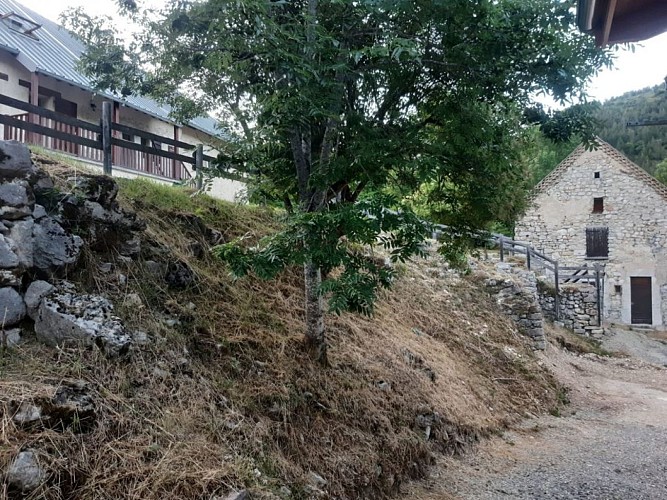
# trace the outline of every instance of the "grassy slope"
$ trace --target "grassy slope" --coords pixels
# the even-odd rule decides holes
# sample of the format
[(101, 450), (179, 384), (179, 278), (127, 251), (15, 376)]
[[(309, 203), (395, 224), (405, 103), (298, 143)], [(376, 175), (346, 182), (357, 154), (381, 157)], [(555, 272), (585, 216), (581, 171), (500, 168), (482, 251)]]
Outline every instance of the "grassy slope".
[[(45, 498), (126, 498), (159, 499), (205, 498), (248, 487), (257, 499), (286, 496), (288, 487), (293, 498), (308, 498), (308, 473), (315, 472), (327, 480), (326, 491), (331, 498), (379, 498), (396, 491), (407, 478), (423, 476), (436, 451), (455, 453), (527, 412), (541, 412), (557, 404), (555, 383), (535, 360), (526, 342), (473, 280), (446, 273), (438, 258), (406, 265), (393, 291), (384, 294), (372, 319), (351, 315), (328, 317), (331, 367), (324, 370), (307, 359), (301, 344), (303, 315), (300, 273), (288, 272), (274, 282), (232, 281), (224, 268), (207, 254), (196, 259), (192, 249), (208, 245), (191, 213), (228, 238), (244, 235), (253, 240), (280, 224), (275, 215), (264, 209), (237, 206), (142, 181), (122, 181), (120, 200), (125, 207), (137, 211), (148, 223), (143, 249), (156, 245), (162, 261), (186, 260), (197, 275), (197, 284), (188, 290), (172, 291), (148, 272), (142, 261), (125, 263), (112, 256), (86, 255), (84, 269), (71, 276), (83, 289), (108, 295), (129, 327), (147, 332), (153, 340), (128, 362), (108, 361), (97, 352), (72, 346), (55, 351), (30, 341), (0, 358), (0, 405), (20, 393), (23, 398), (49, 391), (63, 379), (83, 379), (92, 386), (98, 410), (97, 425), (87, 433), (19, 430), (5, 414), (0, 429), (0, 470), (21, 447), (32, 446), (49, 453), (48, 465), (52, 473), (49, 491), (38, 492)], [(114, 262), (117, 268), (108, 276), (95, 271), (98, 262)], [(436, 416), (427, 441), (422, 415)], [(171, 329), (164, 321), (165, 315), (180, 318), (181, 324)], [(48, 166), (55, 176), (70, 175), (56, 165)], [(130, 302), (131, 292), (140, 294), (142, 306)]]

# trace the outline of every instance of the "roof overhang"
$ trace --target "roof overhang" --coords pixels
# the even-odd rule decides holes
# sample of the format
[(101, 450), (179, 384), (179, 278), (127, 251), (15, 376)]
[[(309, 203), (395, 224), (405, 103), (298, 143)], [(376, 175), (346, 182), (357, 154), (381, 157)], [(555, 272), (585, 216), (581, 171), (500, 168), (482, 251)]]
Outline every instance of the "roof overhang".
[(611, 44), (642, 41), (667, 31), (667, 0), (578, 0), (577, 13), (577, 21), (580, 30), (595, 36), (596, 44), (601, 47)]

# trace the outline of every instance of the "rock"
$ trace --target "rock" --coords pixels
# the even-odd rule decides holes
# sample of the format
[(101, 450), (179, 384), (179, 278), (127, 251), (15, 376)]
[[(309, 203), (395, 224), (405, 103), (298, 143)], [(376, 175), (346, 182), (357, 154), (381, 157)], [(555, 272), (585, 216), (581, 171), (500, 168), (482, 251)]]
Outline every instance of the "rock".
[(165, 280), (170, 287), (175, 288), (186, 288), (195, 282), (195, 275), (188, 265), (179, 261), (170, 264), (166, 272)]
[(147, 333), (142, 331), (135, 331), (132, 337), (135, 344), (140, 345), (145, 345), (149, 343), (150, 339)]
[(28, 449), (19, 453), (9, 467), (6, 474), (6, 480), (9, 486), (22, 492), (27, 493), (35, 490), (42, 485), (46, 478), (46, 474), (40, 465), (38, 460), (36, 451)]
[(12, 270), (6, 269), (0, 269), (0, 287), (19, 287), (21, 283), (20, 272), (16, 269)]
[(0, 327), (6, 327), (14, 325), (20, 322), (26, 315), (26, 307), (22, 297), (14, 288), (9, 287), (0, 288)]
[(26, 269), (32, 268), (34, 264), (34, 246), (33, 241), (34, 221), (31, 219), (27, 219), (16, 222), (12, 227), (10, 233), (10, 239), (13, 243), (14, 251), (18, 257), (20, 266)]
[(309, 471), (307, 478), (308, 483), (313, 486), (319, 489), (326, 487), (327, 481), (320, 475), (312, 471)]
[(155, 261), (150, 260), (145, 262), (145, 266), (147, 271), (156, 278), (161, 279), (165, 276), (166, 272), (166, 266), (163, 265)]
[(11, 347), (18, 345), (22, 339), (21, 334), (22, 332), (20, 328), (15, 328), (6, 330), (0, 329), (0, 346), (4, 346)]
[(28, 184), (24, 181), (0, 184), (0, 219), (11, 220), (21, 219), (31, 215), (34, 207), (35, 201), (33, 193)]
[(119, 253), (124, 256), (134, 257), (140, 254), (141, 248), (141, 241), (139, 237), (135, 236), (135, 237), (121, 243), (119, 247)]
[(17, 411), (13, 414), (12, 420), (18, 425), (23, 426), (27, 426), (41, 421), (42, 417), (42, 408), (27, 401), (23, 401), (20, 405)]
[(158, 367), (154, 367), (151, 372), (153, 376), (157, 379), (163, 380), (169, 377), (170, 373), (167, 371), (163, 369)]
[(281, 486), (279, 489), (279, 493), (281, 497), (287, 498), (291, 498), (292, 496), (292, 490), (286, 486)]
[(26, 179), (34, 175), (37, 170), (32, 163), (30, 152), (26, 145), (15, 141), (0, 141), (0, 181), (19, 179)]
[(95, 420), (95, 405), (93, 400), (89, 393), (90, 387), (85, 381), (78, 380), (76, 381), (64, 382), (60, 384), (51, 402), (53, 406), (50, 411), (50, 418), (56, 421), (58, 424), (66, 427), (74, 423), (82, 430), (92, 425)]
[(101, 273), (108, 274), (113, 271), (113, 265), (114, 264), (106, 262), (108, 263), (102, 263), (98, 265), (98, 269)]
[(80, 175), (80, 176), (68, 178), (68, 182), (73, 186), (73, 189), (77, 194), (90, 201), (95, 202), (107, 207), (111, 206), (115, 200), (118, 193), (118, 185), (111, 177), (96, 175)]
[(66, 266), (75, 264), (78, 260), (83, 242), (80, 237), (68, 234), (57, 222), (50, 218), (46, 218), (38, 222), (34, 227), (34, 266), (42, 271), (54, 272)]
[(36, 204), (32, 213), (32, 218), (35, 220), (39, 220), (45, 217), (48, 215), (45, 208), (41, 205)]
[[(249, 498), (247, 490), (240, 490), (242, 491), (232, 492), (228, 494), (228, 495), (224, 497), (224, 500), (246, 500)], [(223, 500), (222, 497), (218, 497), (222, 500)]]
[(18, 267), (19, 263), (19, 258), (13, 250), (13, 245), (10, 244), (11, 240), (6, 239), (4, 236), (0, 235), (0, 269), (10, 269)]
[(125, 296), (124, 301), (124, 305), (128, 307), (140, 308), (143, 307), (143, 302), (139, 294), (137, 293), (130, 293)]
[(6, 235), (9, 233), (9, 229), (4, 223), (0, 221), (0, 235)]
[(108, 300), (102, 297), (93, 295), (79, 295), (69, 292), (56, 291), (42, 300), (35, 321), (35, 332), (40, 340), (51, 345), (59, 345), (67, 341), (77, 341), (89, 345), (96, 345), (105, 351), (110, 357), (124, 354), (129, 350), (131, 338), (119, 319), (112, 314), (113, 306)]
[(31, 283), (26, 292), (24, 298), (27, 309), (27, 313), (30, 318), (34, 320), (36, 319), (38, 309), (43, 299), (56, 289), (55, 287), (46, 281), (39, 280)]

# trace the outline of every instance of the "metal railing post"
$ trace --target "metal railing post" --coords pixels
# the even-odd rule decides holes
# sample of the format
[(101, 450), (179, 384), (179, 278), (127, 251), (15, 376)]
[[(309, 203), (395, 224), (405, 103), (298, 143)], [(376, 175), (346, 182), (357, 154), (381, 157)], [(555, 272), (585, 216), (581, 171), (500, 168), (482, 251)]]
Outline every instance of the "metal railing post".
[(531, 255), (532, 251), (530, 246), (526, 246), (526, 257), (527, 269), (530, 270), (531, 270)]

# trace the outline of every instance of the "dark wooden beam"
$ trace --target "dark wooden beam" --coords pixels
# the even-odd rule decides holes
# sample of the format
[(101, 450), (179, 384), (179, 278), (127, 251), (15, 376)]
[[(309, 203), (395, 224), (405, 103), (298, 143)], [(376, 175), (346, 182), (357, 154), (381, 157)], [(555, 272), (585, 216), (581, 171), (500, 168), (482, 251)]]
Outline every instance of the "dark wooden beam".
[[(29, 103), (34, 106), (39, 106), (39, 76), (36, 72), (31, 74), (31, 84), (29, 98)], [(33, 131), (29, 131), (28, 138), (28, 142), (35, 144), (37, 143), (38, 137)], [(32, 113), (29, 116), (30, 123), (38, 125), (39, 123), (39, 115)]]

